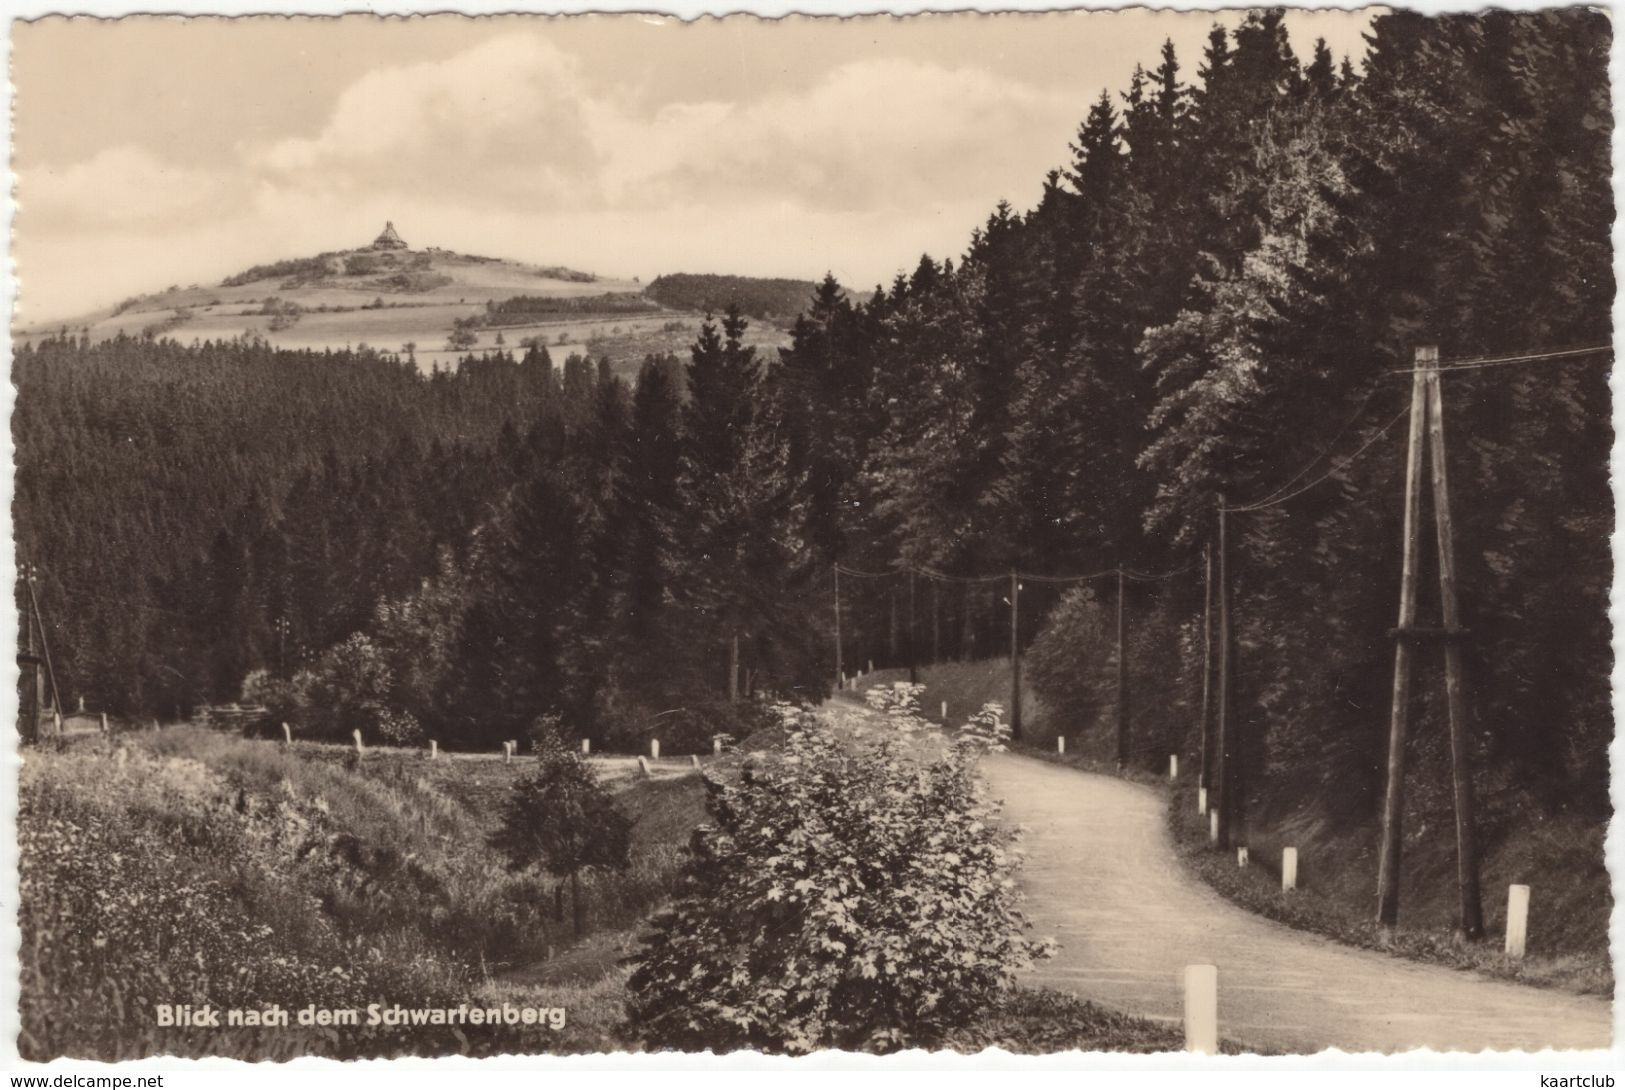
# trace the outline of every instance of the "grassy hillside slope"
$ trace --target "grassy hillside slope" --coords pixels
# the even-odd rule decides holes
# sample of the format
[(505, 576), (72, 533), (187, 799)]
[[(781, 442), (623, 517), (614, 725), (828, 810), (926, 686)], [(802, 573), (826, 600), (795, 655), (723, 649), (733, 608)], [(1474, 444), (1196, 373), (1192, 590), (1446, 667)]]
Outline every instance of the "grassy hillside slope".
[[(811, 284), (737, 277), (706, 277), (707, 292), (655, 293), (659, 278), (647, 288), (635, 280), (431, 249), (393, 251), (348, 250), (256, 266), (214, 285), (173, 286), (124, 300), (116, 306), (67, 321), (26, 325), (16, 332), (23, 341), (65, 328), (99, 341), (122, 335), (168, 336), (184, 342), (257, 336), (280, 348), (322, 350), (363, 346), (403, 354), (408, 343), (421, 368), (451, 367), (465, 354), (517, 349), (531, 338), (547, 345), (557, 364), (572, 352), (610, 358), (629, 377), (648, 353), (686, 353), (707, 307), (719, 311), (737, 297), (751, 314), (771, 314), (778, 322), (754, 321), (745, 339), (767, 353), (789, 341), (785, 328), (810, 296)], [(488, 305), (519, 299), (535, 300), (536, 312), (488, 315)], [(459, 324), (478, 323), (473, 346), (451, 349), (447, 340)], [(544, 302), (555, 301), (557, 312), (547, 312)]]
[[(442, 760), (431, 768), (422, 755), (369, 754), (368, 760), (318, 759), (273, 744), (195, 729), (175, 729), (30, 752), (22, 771), (20, 799), (22, 1054), (35, 1060), (60, 1055), (114, 1059), (166, 1053), (261, 1058), (554, 1050), (573, 1032), (526, 1027), (165, 1028), (156, 1024), (155, 1004), (180, 1003), (228, 1008), (362, 1008), (373, 1002), (445, 1007), (475, 1000), (498, 974), (562, 951), (575, 941), (567, 923), (554, 921), (551, 880), (510, 873), (484, 840), (492, 819), (482, 786), (519, 774), (526, 762)], [(703, 790), (696, 776), (618, 780), (617, 799), (636, 818), (630, 870), (586, 881), (590, 927), (609, 930), (635, 924), (669, 893), (688, 833), (701, 817)], [(564, 998), (535, 997), (539, 1005), (566, 1005)]]

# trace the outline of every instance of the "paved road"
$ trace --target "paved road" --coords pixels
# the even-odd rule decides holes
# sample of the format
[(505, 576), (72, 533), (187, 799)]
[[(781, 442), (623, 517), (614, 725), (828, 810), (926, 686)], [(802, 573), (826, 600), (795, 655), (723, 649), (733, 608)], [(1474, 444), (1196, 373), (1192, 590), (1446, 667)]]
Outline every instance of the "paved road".
[(985, 758), (984, 771), (1009, 820), (1028, 825), (1022, 878), (1036, 935), (1057, 937), (1062, 950), (1030, 973), (1031, 981), (1143, 1016), (1177, 1021), (1183, 1009), (1179, 977), (1186, 964), (1210, 962), (1218, 966), (1221, 1035), (1267, 1051), (1314, 1052), (1331, 1046), (1351, 1051), (1388, 1051), (1426, 1046), (1443, 1050), (1608, 1048), (1613, 1037), (1610, 1002), (1537, 989), (1343, 946), (1263, 919), (1224, 900), (1179, 864), (1166, 824), (1163, 796), (1145, 787), (1006, 753)]

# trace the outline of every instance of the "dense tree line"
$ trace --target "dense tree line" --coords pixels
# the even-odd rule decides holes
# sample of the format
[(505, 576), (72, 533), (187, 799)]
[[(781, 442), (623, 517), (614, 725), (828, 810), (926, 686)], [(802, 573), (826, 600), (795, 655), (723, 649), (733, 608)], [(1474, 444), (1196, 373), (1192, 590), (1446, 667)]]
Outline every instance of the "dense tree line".
[[(1222, 497), (1239, 505), (1333, 469), (1331, 479), (1282, 505), (1232, 517), (1243, 725), (1253, 784), (1292, 783), (1365, 815), (1381, 786), (1397, 594), (1404, 428), (1376, 437), (1407, 405), (1414, 348), (1435, 343), (1447, 359), (1609, 341), (1611, 297), (1608, 22), (1592, 11), (1426, 17), (1400, 12), (1375, 18), (1361, 69), (1316, 45), (1303, 65), (1289, 47), (1279, 11), (1252, 11), (1232, 34), (1215, 27), (1191, 80), (1171, 45), (1118, 96), (1102, 95), (1081, 121), (1069, 163), (1049, 176), (1038, 206), (1024, 213), (1001, 203), (958, 262), (929, 258), (861, 302), (826, 279), (785, 352), (791, 440), (806, 474), (807, 538), (817, 557), (875, 571), (910, 563), (955, 574), (1175, 567), (1199, 557)], [(1547, 806), (1606, 807), (1609, 706), (1609, 399), (1607, 359), (1463, 371), (1444, 380), (1460, 569), (1477, 724), (1473, 736), (1493, 812), (1527, 788)], [(1137, 660), (1143, 696), (1133, 707), (1141, 760), (1161, 760), (1169, 737), (1194, 728), (1201, 599), (1198, 576), (1177, 585), (1129, 588), (1131, 614), (1157, 634)], [(1034, 650), (1064, 711), (1110, 730), (1100, 685), (1060, 683), (1097, 667), (1078, 658), (1115, 606), (1109, 582), (1078, 590)], [(948, 591), (949, 648), (1009, 646), (1001, 585)], [(895, 616), (907, 580), (857, 585), (848, 604), (859, 654), (901, 655)], [(1442, 702), (1431, 697), (1416, 736), (1422, 774), (1417, 806), (1449, 810)], [(1026, 611), (1023, 640), (1045, 622), (1041, 610)]]
[(471, 359), (456, 372), (422, 376), (411, 364), (372, 352), (295, 352), (251, 340), (184, 346), (173, 341), (122, 337), (96, 344), (66, 333), (16, 350), (13, 375), (19, 391), (12, 427), (18, 453), (14, 521), (18, 555), (41, 567), (39, 591), (63, 697), (116, 713), (178, 715), (199, 703), (234, 699), (246, 671), (257, 666), (289, 672), (364, 625), (381, 597), (406, 592), (435, 567), (437, 549), (461, 549), (512, 474), (500, 454), (519, 447), (519, 426), (558, 383), (544, 353)]
[(427, 375), (387, 354), (282, 352), (253, 341), (191, 345), (129, 337), (96, 344), (65, 334), (17, 353), (18, 546), (45, 573), (39, 589), (65, 698), (117, 713), (183, 716), (202, 704), (246, 698), (310, 733), (412, 740), (429, 731), (446, 745), (485, 745), (524, 736), (539, 715), (564, 713), (572, 732), (630, 745), (662, 712), (668, 748), (699, 747), (735, 723), (722, 698), (755, 688), (813, 686), (822, 645), (799, 622), (805, 578), (796, 487), (783, 438), (777, 378), (741, 340), (748, 323), (735, 312), (703, 326), (687, 366), (673, 357), (649, 358), (631, 388), (603, 361), (573, 355), (557, 370), (544, 349), (464, 359), (457, 369)]
[[(1398, 570), (1402, 429), (1380, 434), (1406, 406), (1413, 349), (1437, 343), (1447, 358), (1607, 341), (1612, 294), (1606, 17), (1567, 10), (1427, 18), (1402, 12), (1377, 16), (1359, 68), (1316, 45), (1304, 65), (1288, 45), (1280, 11), (1253, 11), (1233, 33), (1215, 28), (1192, 76), (1170, 45), (1122, 91), (1087, 108), (1070, 155), (1027, 212), (1000, 203), (957, 261), (929, 258), (861, 300), (827, 277), (805, 305), (781, 361), (756, 357), (739, 310), (704, 327), (687, 360), (651, 359), (631, 386), (591, 360), (499, 357), (427, 378), (374, 353), (311, 355), (261, 347), (57, 338), (18, 353), (18, 548), (41, 561), (68, 688), (116, 708), (169, 711), (232, 695), (249, 670), (309, 675), (324, 703), (473, 746), (521, 736), (543, 711), (605, 741), (715, 731), (730, 691), (824, 688), (833, 669), (830, 567), (927, 567), (953, 575), (1179, 567), (1209, 540), (1220, 496), (1243, 503), (1331, 470), (1331, 479), (1284, 504), (1233, 517), (1240, 709), (1252, 784), (1294, 783), (1365, 815), (1380, 787)], [(1516, 797), (1595, 810), (1606, 805), (1611, 505), (1607, 366), (1584, 362), (1456, 372), (1444, 380), (1479, 765), (1494, 821)], [(1198, 579), (1129, 588), (1139, 686), (1132, 726), (1141, 761), (1195, 727), (1201, 591)], [(1024, 588), (1021, 634), (1050, 697), (1081, 725), (1110, 722), (1099, 685), (1058, 683), (1083, 648), (1099, 646), (1113, 587), (1095, 583), (1071, 594)], [(946, 654), (985, 655), (1009, 646), (1005, 584), (916, 585), (914, 633)], [(901, 576), (846, 591), (847, 664), (908, 656), (909, 584)], [(1448, 808), (1441, 701), (1429, 696), (1419, 728), (1419, 808)], [(673, 306), (714, 305), (742, 282), (663, 278), (687, 292)], [(278, 664), (275, 622), (283, 616), (304, 659)]]
[(814, 286), (807, 281), (775, 278), (761, 278), (711, 274), (676, 273), (658, 276), (645, 287), (644, 295), (670, 309), (720, 313), (732, 306), (737, 307), (744, 316), (761, 320), (791, 321), (806, 308)]

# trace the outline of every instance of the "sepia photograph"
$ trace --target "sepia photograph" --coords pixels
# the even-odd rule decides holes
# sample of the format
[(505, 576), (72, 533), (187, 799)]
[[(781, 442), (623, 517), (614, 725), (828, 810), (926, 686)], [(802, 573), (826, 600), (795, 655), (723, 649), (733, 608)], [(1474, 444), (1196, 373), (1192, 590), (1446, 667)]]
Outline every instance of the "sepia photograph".
[(893, 15), (47, 15), (10, 19), (14, 689), (7, 955), (17, 1066), (73, 1061), (726, 1054), (1134, 1055), (1208, 1071), (1236, 1056), (1451, 1053), (1616, 1055), (1609, 866), (1614, 649), (1612, 15), (1609, 9), (1133, 8)]

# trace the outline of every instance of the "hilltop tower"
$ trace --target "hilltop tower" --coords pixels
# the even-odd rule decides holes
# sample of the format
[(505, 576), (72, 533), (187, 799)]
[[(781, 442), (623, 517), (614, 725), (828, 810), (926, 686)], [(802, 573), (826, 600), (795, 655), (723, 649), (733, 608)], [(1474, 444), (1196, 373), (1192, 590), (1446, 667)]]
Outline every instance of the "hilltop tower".
[(399, 235), (393, 225), (392, 221), (386, 221), (386, 226), (372, 244), (370, 249), (377, 250), (404, 250), (408, 248), (407, 244)]

